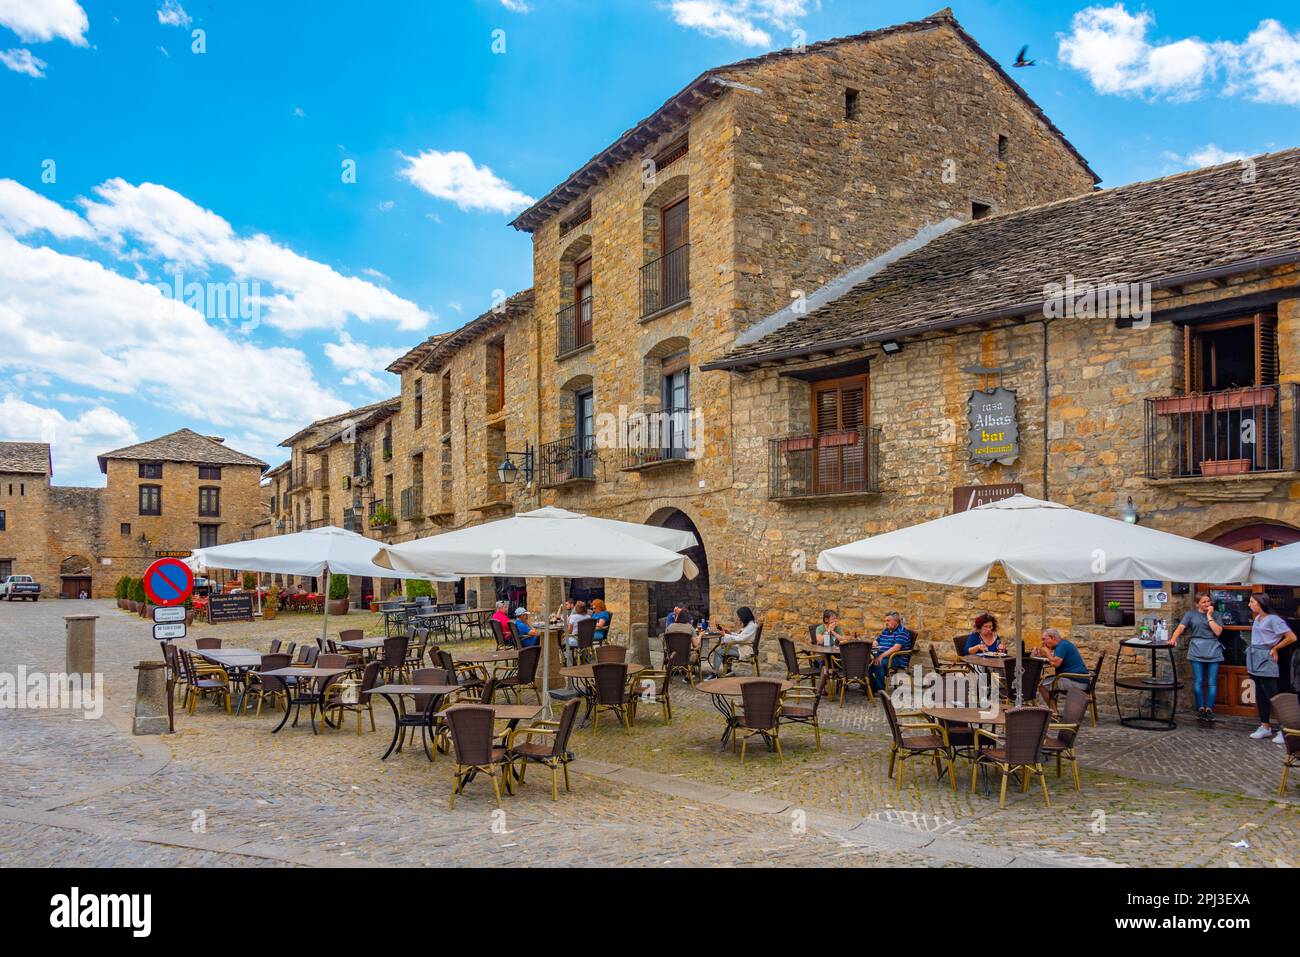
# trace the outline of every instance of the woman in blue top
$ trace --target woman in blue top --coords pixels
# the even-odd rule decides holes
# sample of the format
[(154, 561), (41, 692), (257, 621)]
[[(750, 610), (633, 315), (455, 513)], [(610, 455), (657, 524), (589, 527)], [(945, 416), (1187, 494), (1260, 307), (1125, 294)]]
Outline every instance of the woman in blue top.
[(998, 626), (997, 620), (992, 614), (984, 613), (976, 618), (973, 624), (975, 631), (966, 639), (965, 654), (990, 654), (1004, 651), (1001, 639), (997, 632)]
[(591, 602), (592, 612), (591, 616), (597, 623), (593, 638), (594, 642), (600, 643), (606, 640), (611, 615), (602, 599), (596, 598)]
[(1171, 638), (1171, 644), (1176, 645), (1177, 640), (1186, 632), (1189, 640), (1187, 656), (1192, 670), (1194, 695), (1198, 721), (1213, 722), (1218, 670), (1225, 656), (1220, 636), (1223, 632), (1223, 623), (1214, 611), (1212, 598), (1204, 592), (1197, 596), (1195, 609), (1187, 612), (1180, 621)]
[(1273, 612), (1271, 602), (1266, 593), (1253, 594), (1250, 600), (1250, 608), (1254, 618), (1251, 635), (1251, 643), (1247, 650), (1246, 667), (1254, 682), (1257, 707), (1262, 725), (1250, 736), (1258, 740), (1273, 737), (1274, 742), (1280, 745), (1286, 743), (1282, 732), (1278, 731), (1275, 737), (1271, 723), (1271, 699), (1278, 694), (1279, 674), (1278, 654), (1280, 650), (1298, 639), (1282, 618)]

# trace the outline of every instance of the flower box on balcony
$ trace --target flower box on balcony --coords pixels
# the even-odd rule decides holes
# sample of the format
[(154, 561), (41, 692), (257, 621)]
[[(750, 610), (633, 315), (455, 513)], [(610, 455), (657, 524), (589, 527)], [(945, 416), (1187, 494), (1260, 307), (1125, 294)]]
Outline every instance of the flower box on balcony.
[(814, 448), (815, 440), (815, 436), (801, 436), (780, 440), (779, 447), (781, 452), (785, 452), (808, 451)]
[(859, 433), (855, 431), (835, 432), (818, 435), (818, 447), (824, 449), (852, 446), (858, 444)]
[(1155, 412), (1159, 415), (1168, 415), (1209, 412), (1210, 407), (1210, 395), (1183, 395), (1163, 398), (1155, 400)]
[(1214, 410), (1223, 411), (1268, 406), (1273, 404), (1273, 390), (1267, 387), (1250, 387), (1217, 393), (1212, 396)]
[(1224, 460), (1202, 460), (1201, 465), (1201, 475), (1209, 477), (1250, 473), (1252, 461), (1248, 459), (1226, 459)]

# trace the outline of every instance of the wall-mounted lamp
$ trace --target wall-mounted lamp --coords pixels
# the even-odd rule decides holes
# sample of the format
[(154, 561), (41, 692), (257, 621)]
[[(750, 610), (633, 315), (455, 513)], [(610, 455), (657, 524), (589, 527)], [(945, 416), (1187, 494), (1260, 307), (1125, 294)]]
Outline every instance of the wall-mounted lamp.
[(1140, 520), (1140, 515), (1135, 507), (1132, 497), (1130, 496), (1125, 504), (1120, 511), (1120, 517), (1126, 523), (1136, 525)]
[(894, 340), (888, 340), (881, 344), (882, 351), (888, 356), (892, 356), (901, 352), (903, 348), (902, 344)]
[[(534, 470), (534, 448), (529, 444), (524, 451), (513, 452), (507, 451), (506, 457), (498, 467), (497, 471), (499, 482), (503, 484), (513, 484), (522, 472), (525, 483), (531, 482)], [(521, 460), (517, 465), (513, 458), (517, 456)]]

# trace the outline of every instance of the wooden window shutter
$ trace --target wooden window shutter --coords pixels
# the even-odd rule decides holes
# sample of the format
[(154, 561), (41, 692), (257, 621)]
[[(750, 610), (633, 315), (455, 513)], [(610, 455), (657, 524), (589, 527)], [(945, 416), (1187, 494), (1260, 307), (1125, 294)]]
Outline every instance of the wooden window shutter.
[(1277, 315), (1262, 313), (1255, 316), (1255, 385), (1272, 385), (1278, 382), (1279, 369), (1277, 331)]
[(1183, 387), (1186, 393), (1198, 393), (1204, 391), (1204, 386), (1202, 374), (1203, 365), (1202, 360), (1202, 344), (1198, 336), (1194, 334), (1192, 325), (1185, 325), (1184, 330), (1184, 352), (1185, 372)]
[(591, 257), (586, 257), (575, 265), (575, 286), (580, 287), (590, 282), (592, 275), (592, 261)]
[(1134, 583), (1130, 581), (1110, 581), (1094, 583), (1094, 619), (1097, 624), (1105, 621), (1104, 612), (1109, 602), (1116, 601), (1120, 603), (1124, 624), (1135, 624), (1136, 616)]

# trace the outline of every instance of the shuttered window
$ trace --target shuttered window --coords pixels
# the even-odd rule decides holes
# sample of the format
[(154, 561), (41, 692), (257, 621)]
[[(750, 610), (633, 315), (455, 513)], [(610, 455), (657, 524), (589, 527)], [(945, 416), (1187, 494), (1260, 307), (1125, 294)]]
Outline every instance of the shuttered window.
[(1222, 391), (1228, 389), (1277, 384), (1279, 371), (1276, 313), (1270, 312), (1221, 321), (1185, 326), (1183, 340), (1183, 384), (1185, 391), (1193, 393)]
[(1133, 581), (1114, 581), (1094, 583), (1094, 623), (1104, 625), (1106, 608), (1110, 601), (1119, 601), (1124, 625), (1135, 625), (1135, 590)]
[(867, 376), (861, 375), (813, 383), (813, 412), (815, 439), (814, 456), (814, 474), (817, 492), (821, 494), (862, 491), (866, 486), (865, 430), (868, 424), (868, 391)]
[(689, 201), (686, 197), (662, 209), (662, 253), (666, 254), (684, 245), (689, 243)]

